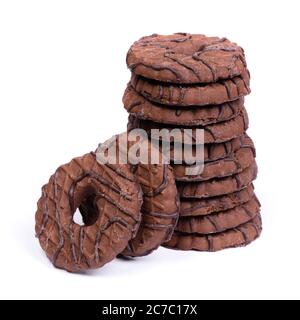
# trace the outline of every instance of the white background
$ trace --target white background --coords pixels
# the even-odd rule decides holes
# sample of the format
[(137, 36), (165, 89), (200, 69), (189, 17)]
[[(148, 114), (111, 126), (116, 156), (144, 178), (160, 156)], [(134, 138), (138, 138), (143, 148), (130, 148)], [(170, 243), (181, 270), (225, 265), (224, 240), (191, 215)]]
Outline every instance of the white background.
[[(1, 165), (0, 182), (1, 208), (0, 235), (0, 298), (101, 299), (137, 298), (194, 299), (300, 298), (300, 235), (299, 140), (300, 91), (299, 34), (300, 29), (298, 1), (184, 1), (180, 0), (138, 1), (55, 1), (9, 1), (0, 1), (0, 109)], [(156, 33), (168, 34), (174, 32), (200, 33), (227, 37), (244, 47), (252, 77), (252, 94), (246, 99), (250, 120), (249, 133), (256, 143), (260, 174), (255, 184), (258, 197), (261, 201), (264, 230), (260, 239), (246, 248), (228, 250), (217, 253), (184, 252), (161, 249), (149, 256), (131, 261), (114, 260), (103, 268), (84, 275), (72, 274), (53, 268), (46, 258), (34, 236), (34, 216), (41, 187), (60, 164), (94, 149), (99, 142), (126, 129), (127, 115), (122, 105), (121, 98), (130, 75), (125, 63), (126, 53), (132, 42), (145, 35)]]

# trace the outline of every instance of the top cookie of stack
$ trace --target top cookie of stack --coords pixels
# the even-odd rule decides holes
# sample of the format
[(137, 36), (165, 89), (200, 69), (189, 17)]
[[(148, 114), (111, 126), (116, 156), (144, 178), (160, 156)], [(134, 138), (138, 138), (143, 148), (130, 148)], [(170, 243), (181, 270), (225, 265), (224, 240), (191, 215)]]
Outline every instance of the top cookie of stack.
[[(155, 34), (150, 36), (144, 37), (132, 45), (128, 52), (126, 61), (129, 68), (133, 73), (131, 84), (141, 93), (149, 98), (153, 101), (164, 104), (185, 106), (198, 105), (219, 104), (239, 98), (249, 93), (249, 74), (246, 64), (243, 49), (225, 38), (211, 37), (207, 37), (203, 35), (194, 35), (183, 33), (176, 34), (165, 36)], [(180, 86), (170, 87), (170, 83), (188, 85), (181, 88)], [(145, 79), (151, 79), (164, 83), (149, 82)], [(201, 84), (201, 86), (193, 86), (196, 84)]]

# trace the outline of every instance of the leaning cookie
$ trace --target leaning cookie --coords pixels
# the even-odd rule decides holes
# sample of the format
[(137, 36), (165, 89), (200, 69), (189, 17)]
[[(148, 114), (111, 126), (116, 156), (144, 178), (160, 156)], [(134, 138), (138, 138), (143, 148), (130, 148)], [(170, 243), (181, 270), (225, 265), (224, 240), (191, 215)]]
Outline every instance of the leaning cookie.
[(155, 79), (161, 81), (177, 83), (208, 83), (223, 79), (231, 78), (242, 74), (246, 69), (246, 64), (243, 49), (236, 44), (231, 42), (225, 38), (211, 37), (207, 37), (203, 35), (183, 33), (178, 33), (170, 35), (162, 35), (154, 34), (150, 36), (143, 37), (132, 45), (127, 54), (126, 60), (128, 68), (137, 74), (150, 79)]
[(141, 185), (143, 192), (142, 221), (136, 236), (131, 240), (129, 242), (126, 248), (121, 254), (123, 256), (129, 256), (134, 257), (147, 255), (157, 248), (166, 241), (170, 240), (178, 220), (179, 212), (179, 200), (173, 173), (171, 167), (167, 165), (156, 165), (152, 164), (146, 165), (139, 164), (136, 169), (136, 173), (137, 179)]
[[(122, 256), (131, 257), (143, 256), (148, 254), (159, 247), (163, 243), (169, 240), (176, 226), (179, 214), (179, 198), (172, 168), (168, 165), (161, 162), (155, 163), (151, 163), (151, 153), (153, 147), (148, 139), (140, 140), (139, 144), (139, 148), (148, 154), (145, 162), (139, 160), (136, 164), (132, 164), (134, 155), (130, 152), (130, 148), (134, 146), (133, 142), (128, 142), (128, 145), (120, 143), (127, 134), (127, 133), (116, 136), (117, 156), (125, 156), (132, 165), (132, 171), (141, 187), (143, 192), (142, 219), (139, 229), (135, 237), (128, 242), (128, 244), (121, 254)], [(100, 145), (97, 151), (97, 156), (101, 149), (105, 151), (109, 144), (105, 143), (105, 147)], [(158, 154), (162, 156), (159, 150), (157, 150)]]
[[(35, 216), (36, 220), (35, 230), (41, 246), (54, 266), (73, 272), (101, 267), (114, 258), (125, 249), (129, 241), (136, 235), (141, 219), (142, 191), (130, 169), (130, 165), (124, 165), (120, 167), (111, 168), (106, 165), (97, 163), (95, 153), (89, 153), (81, 157), (76, 158), (67, 164), (60, 166), (42, 189), (42, 196), (38, 202), (38, 208)], [(91, 202), (95, 205), (90, 211), (84, 206), (84, 225), (80, 225), (74, 222), (73, 217), (75, 211), (86, 201)]]
[(140, 119), (154, 121), (154, 122), (177, 125), (186, 126), (205, 125), (229, 120), (235, 117), (241, 110), (244, 104), (244, 100), (243, 98), (217, 105), (211, 105), (203, 107), (199, 106), (184, 107), (174, 106), (169, 106), (156, 103), (146, 99), (141, 94), (137, 93), (133, 87), (130, 84), (126, 89), (123, 96), (123, 103), (127, 112)]
[(244, 246), (248, 245), (260, 236), (262, 229), (262, 223), (260, 213), (255, 218), (244, 224), (232, 229), (219, 233), (211, 234), (207, 235), (191, 234), (183, 233), (175, 231), (170, 241), (164, 244), (163, 246), (168, 248), (182, 250), (187, 250), (208, 251), (213, 252), (229, 248)]

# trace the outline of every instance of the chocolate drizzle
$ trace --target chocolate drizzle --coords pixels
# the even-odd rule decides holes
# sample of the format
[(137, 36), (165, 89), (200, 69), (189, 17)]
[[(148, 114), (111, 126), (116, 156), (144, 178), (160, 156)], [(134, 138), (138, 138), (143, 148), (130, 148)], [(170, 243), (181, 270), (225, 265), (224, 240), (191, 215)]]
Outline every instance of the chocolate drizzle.
[(178, 181), (203, 181), (208, 180), (214, 178), (221, 178), (235, 174), (240, 172), (248, 167), (253, 163), (255, 154), (253, 151), (254, 147), (253, 145), (249, 144), (249, 146), (243, 145), (238, 149), (232, 153), (227, 156), (229, 157), (218, 160), (204, 163), (203, 169), (201, 173), (188, 176), (186, 174), (186, 168), (192, 168), (193, 164), (176, 164), (172, 163), (174, 171), (175, 179)]
[(84, 250), (83, 245), (84, 241), (85, 231), (84, 227), (81, 226), (80, 228), (79, 239), (80, 260), (81, 261), (84, 255)]
[(256, 177), (257, 173), (257, 166), (255, 160), (250, 166), (241, 172), (231, 176), (222, 178), (217, 178), (205, 181), (200, 184), (197, 182), (178, 182), (177, 186), (179, 193), (182, 198), (189, 198), (191, 199), (195, 198), (199, 199), (228, 194), (234, 192), (238, 191), (249, 185)]
[(69, 227), (69, 238), (71, 246), (72, 258), (75, 265), (78, 263), (76, 252), (76, 247), (74, 239), (73, 226), (73, 224), (70, 224)]
[(232, 229), (249, 221), (253, 219), (259, 213), (260, 209), (260, 205), (253, 194), (250, 200), (242, 204), (230, 209), (209, 214), (200, 216), (186, 217), (180, 217), (176, 229), (177, 231), (189, 234), (206, 234), (217, 233)]
[(236, 182), (237, 190), (241, 189), (242, 185), (243, 185), (239, 175), (234, 175), (234, 178)]
[(46, 186), (43, 186), (42, 189), (42, 199), (46, 199), (44, 201), (44, 208), (43, 213), (42, 224), (41, 224), (39, 232), (36, 235), (37, 238), (39, 238), (45, 229), (47, 223), (49, 218), (48, 207), (48, 199), (46, 198), (46, 194), (45, 190)]
[[(186, 233), (175, 231), (171, 240), (163, 245), (168, 248), (171, 248), (185, 250), (189, 250), (208, 251), (212, 252), (228, 248), (232, 248), (246, 245), (258, 238), (262, 230), (260, 213), (251, 220), (235, 228), (227, 230), (223, 232), (216, 233), (210, 234), (206, 234)], [(255, 235), (252, 231), (253, 228), (255, 231)], [(239, 234), (240, 236), (236, 235), (234, 234)]]
[(160, 218), (164, 219), (168, 219), (177, 218), (178, 216), (178, 211), (177, 211), (173, 213), (169, 213), (155, 212), (143, 211), (142, 209), (142, 213), (145, 215), (147, 215)]
[[(171, 169), (168, 165), (158, 164), (137, 164), (132, 167), (132, 171), (136, 177), (138, 182), (141, 186), (143, 193), (142, 220), (139, 228), (135, 236), (129, 241), (130, 243), (121, 254), (121, 256), (129, 257), (130, 256), (140, 256), (148, 254), (158, 247), (163, 241), (169, 240), (177, 222), (179, 214), (179, 203), (174, 178), (171, 174)], [(151, 145), (147, 144), (148, 147), (151, 151)], [(148, 229), (149, 229), (154, 230), (150, 234)], [(124, 150), (117, 150), (118, 154)], [(117, 140), (119, 140), (121, 136), (117, 136)], [(117, 147), (121, 147), (118, 143)]]
[(120, 218), (121, 217), (112, 217), (99, 229), (96, 235), (96, 238), (94, 246), (94, 258), (97, 264), (100, 260), (99, 251), (99, 244), (101, 240), (101, 238), (105, 231), (114, 224), (119, 224), (128, 230), (131, 230), (132, 228), (125, 220)]
[(212, 251), (214, 250), (214, 246), (213, 237), (210, 235), (206, 235), (206, 239), (208, 244), (208, 251)]
[[(243, 107), (244, 98), (240, 98), (236, 100), (217, 105), (210, 105), (202, 107), (193, 106), (187, 107), (179, 107), (163, 105), (159, 103), (148, 100), (142, 95), (137, 92), (134, 88), (130, 86), (125, 91), (123, 98), (124, 107), (132, 115), (144, 120), (148, 120), (160, 123), (175, 125), (184, 125), (188, 126), (203, 125), (207, 125), (222, 122), (233, 119), (239, 114)], [(184, 87), (171, 98), (173, 94), (173, 85), (165, 94), (169, 100), (175, 99), (180, 100), (186, 90)], [(164, 93), (160, 84), (159, 87), (159, 92), (155, 99), (160, 100), (165, 100)]]
[(159, 185), (154, 189), (150, 191), (144, 191), (144, 196), (149, 197), (153, 197), (159, 194), (168, 186), (167, 169), (166, 170), (167, 166), (165, 165), (162, 166), (163, 170), (163, 179), (160, 185)]
[(173, 87), (171, 84), (169, 87), (169, 101), (173, 101)]
[(210, 222), (214, 229), (214, 232), (216, 232), (221, 229), (218, 225), (214, 218), (213, 217), (209, 215), (206, 216), (208, 221)]
[(203, 129), (210, 134), (212, 136), (213, 140), (217, 141), (218, 140), (217, 137), (214, 132), (213, 128), (212, 128), (208, 126), (207, 126)]
[[(220, 105), (218, 107), (218, 111), (217, 122), (219, 122), (223, 120), (224, 119), (226, 119), (225, 115), (225, 111), (226, 107), (230, 104), (226, 103), (228, 104)], [(231, 106), (230, 107), (230, 108), (232, 112), (233, 116), (235, 113), (235, 112)]]
[[(249, 84), (245, 81), (244, 77), (241, 77), (240, 75), (239, 79), (243, 82), (244, 86), (248, 93), (249, 94), (251, 90), (250, 89)], [(239, 87), (237, 84), (237, 88), (239, 91)]]
[(223, 84), (224, 85), (226, 92), (228, 100), (228, 101), (232, 100), (231, 92), (229, 88), (228, 89), (228, 85), (227, 81), (223, 81), (222, 85)]
[(241, 94), (239, 86), (236, 82), (236, 78), (231, 78), (233, 79), (230, 79), (236, 88), (238, 93), (238, 97), (239, 96), (243, 95)]
[(187, 91), (187, 88), (185, 87), (179, 86), (180, 90), (180, 93), (178, 103), (179, 105), (183, 104), (184, 99)]
[(178, 106), (182, 107), (211, 105), (222, 104), (226, 102), (235, 100), (244, 96), (250, 93), (248, 84), (249, 82), (249, 77), (246, 71), (242, 75), (227, 79), (219, 80), (218, 81), (206, 84), (172, 84), (145, 78), (134, 73), (132, 75), (130, 83), (136, 91), (150, 101), (169, 106)]
[[(128, 67), (133, 71), (143, 76), (167, 82), (188, 83), (207, 83), (216, 81), (223, 78), (227, 78), (241, 74), (246, 68), (243, 49), (239, 47), (225, 38), (207, 37), (200, 35), (193, 35), (189, 34), (179, 35), (175, 34), (170, 36), (161, 36), (159, 35), (144, 37), (134, 43), (128, 52), (126, 60)], [(219, 63), (214, 62), (219, 59)]]
[(213, 67), (207, 62), (202, 58), (201, 59), (200, 54), (203, 52), (198, 52), (196, 53), (191, 57), (195, 60), (200, 62), (207, 67), (209, 71), (210, 71), (212, 76), (212, 81), (210, 82), (214, 82), (217, 81), (217, 76), (215, 71)]
[(254, 194), (254, 188), (252, 184), (251, 184), (243, 189), (227, 195), (222, 195), (208, 198), (204, 199), (189, 199), (181, 198), (180, 218), (181, 217), (204, 216), (210, 214), (234, 208), (239, 205), (241, 205), (253, 198), (259, 203), (257, 199)]
[(174, 42), (179, 43), (185, 42), (191, 39), (192, 37), (193, 36), (186, 34), (188, 33), (177, 33), (175, 34), (182, 35), (185, 37), (175, 39), (171, 39), (170, 42)]
[[(143, 60), (147, 61), (148, 54), (158, 64), (174, 67), (182, 76), (180, 83), (177, 78), (173, 80), (172, 75), (162, 72), (153, 73), (140, 69), (135, 72), (141, 76), (132, 75), (137, 78), (132, 83), (136, 91), (145, 97), (145, 103), (132, 110), (129, 128), (139, 127), (147, 130), (164, 128), (171, 129), (179, 126), (183, 129), (189, 127), (205, 129), (205, 155), (204, 172), (192, 178), (186, 176), (183, 169), (189, 166), (185, 163), (181, 165), (174, 164), (174, 172), (177, 180), (182, 180), (177, 185), (184, 202), (195, 200), (195, 204), (181, 208), (182, 214), (195, 216), (200, 211), (199, 229), (212, 234), (203, 234), (199, 237), (193, 219), (184, 220), (189, 227), (189, 232), (196, 231), (195, 234), (184, 233), (180, 228), (176, 231), (170, 241), (170, 247), (182, 249), (190, 249), (214, 251), (229, 247), (233, 247), (247, 244), (259, 236), (260, 229), (259, 203), (253, 191), (252, 180), (256, 178), (257, 168), (255, 161), (255, 149), (251, 140), (243, 135), (248, 126), (248, 116), (244, 108), (236, 112), (235, 100), (250, 93), (249, 83), (250, 75), (246, 63), (243, 49), (225, 39), (216, 39), (192, 36), (185, 48), (185, 41), (180, 45), (180, 51), (171, 42), (172, 36), (157, 36), (154, 40), (147, 38), (149, 52), (144, 52)], [(203, 106), (214, 107), (208, 115), (207, 120), (198, 123), (184, 122), (186, 115), (185, 110), (195, 115), (190, 108), (203, 108)], [(152, 116), (152, 109), (154, 115), (159, 114), (159, 108), (164, 115), (159, 116)], [(256, 226), (256, 235), (253, 234), (252, 225)], [(235, 228), (234, 224), (239, 222), (243, 224)], [(194, 145), (195, 143), (195, 130), (192, 135)], [(225, 216), (225, 211), (233, 216)], [(223, 232), (226, 228), (231, 226), (230, 230)], [(171, 107), (175, 107), (174, 111), (170, 113)], [(157, 46), (157, 56), (154, 50)], [(185, 182), (191, 180), (200, 182)], [(139, 46), (138, 42), (133, 50)], [(201, 225), (200, 220), (206, 225)], [(219, 199), (212, 199), (211, 196)], [(138, 55), (137, 50), (134, 54)]]
[(168, 58), (175, 62), (181, 66), (191, 71), (198, 79), (200, 83), (202, 79), (198, 72), (198, 70), (192, 66), (187, 63), (184, 62), (177, 57), (176, 58), (176, 54), (172, 52), (168, 52), (167, 50), (164, 55), (165, 58)]
[(134, 72), (137, 67), (142, 66), (146, 68), (152, 69), (156, 71), (159, 71), (166, 70), (174, 74), (178, 82), (180, 82), (182, 78), (179, 72), (174, 69), (175, 68), (165, 66), (161, 66), (152, 64), (148, 64), (143, 62), (139, 62), (137, 63), (133, 63), (128, 65), (129, 68)]
[(235, 233), (240, 233), (242, 236), (244, 240), (244, 243), (248, 243), (249, 239), (248, 241), (248, 237), (247, 235), (243, 230), (236, 227), (237, 228), (233, 228), (233, 231), (237, 232)]
[(54, 193), (55, 213), (55, 220), (58, 228), (59, 242), (58, 246), (52, 258), (52, 263), (55, 265), (59, 254), (64, 245), (64, 237), (63, 233), (64, 233), (62, 225), (61, 226), (60, 208), (58, 204), (58, 192), (57, 177), (59, 173), (59, 171), (55, 171), (57, 172), (54, 174), (53, 184), (54, 186)]
[(131, 211), (126, 208), (122, 206), (116, 201), (114, 200), (106, 194), (104, 193), (97, 192), (97, 196), (106, 200), (110, 203), (117, 208), (126, 215), (132, 219), (137, 223), (141, 222), (140, 221), (140, 218), (136, 218), (133, 216)]
[[(58, 168), (46, 186), (42, 190), (42, 196), (38, 203), (38, 210), (36, 214), (36, 229), (41, 245), (55, 266), (73, 272), (101, 266), (118, 254), (117, 250), (123, 250), (122, 245), (125, 247), (130, 238), (135, 235), (141, 220), (141, 191), (135, 180), (131, 181), (131, 174), (129, 166), (114, 171), (103, 165), (98, 164), (94, 153), (89, 153)], [(83, 221), (88, 224), (81, 226), (73, 222), (73, 215), (77, 207), (86, 199), (89, 205), (96, 206), (99, 213), (96, 221), (92, 221), (89, 217), (89, 210), (85, 207)], [(99, 260), (91, 259), (90, 254), (86, 252), (95, 241), (97, 230), (101, 230), (106, 237), (111, 237), (112, 247), (104, 248), (104, 243), (99, 238)], [(105, 234), (104, 231), (116, 222), (124, 227), (118, 231), (118, 235), (114, 233)], [(121, 176), (119, 172), (123, 173), (128, 179)], [(116, 243), (113, 237), (119, 237)], [(90, 199), (92, 193), (94, 202)], [(50, 218), (52, 223), (46, 223)], [(130, 190), (131, 194), (123, 190)], [(99, 208), (100, 202), (104, 206)]]
[(74, 212), (76, 208), (75, 209), (74, 195), (77, 184), (83, 180), (83, 179), (88, 178), (94, 179), (107, 187), (112, 188), (110, 189), (128, 200), (131, 200), (133, 195), (125, 192), (118, 188), (112, 184), (107, 180), (94, 172), (89, 171), (85, 171), (87, 172), (84, 172), (74, 180), (70, 188), (68, 193), (69, 197), (69, 202), (71, 210), (72, 211)]

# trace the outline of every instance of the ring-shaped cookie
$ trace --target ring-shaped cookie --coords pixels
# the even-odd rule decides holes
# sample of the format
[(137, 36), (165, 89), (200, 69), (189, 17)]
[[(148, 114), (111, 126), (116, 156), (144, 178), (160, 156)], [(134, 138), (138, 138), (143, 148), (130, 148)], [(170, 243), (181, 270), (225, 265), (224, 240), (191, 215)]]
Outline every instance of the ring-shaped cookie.
[[(36, 223), (35, 230), (41, 246), (52, 263), (57, 267), (73, 272), (100, 267), (110, 261), (125, 249), (129, 240), (136, 234), (141, 218), (140, 211), (142, 203), (142, 196), (141, 189), (130, 169), (129, 164), (114, 168), (97, 163), (95, 153), (90, 153), (80, 157), (76, 158), (67, 164), (60, 166), (42, 189), (42, 196), (38, 202), (38, 208), (36, 214)], [(86, 201), (95, 203), (91, 210), (81, 210), (86, 213), (83, 217), (84, 225), (80, 225), (74, 222), (73, 216), (77, 208)]]
[[(140, 140), (139, 145), (140, 150), (147, 151), (147, 163), (143, 163), (143, 161), (133, 164), (130, 148), (135, 144), (129, 141), (127, 146), (118, 142), (128, 133), (116, 136), (117, 150), (118, 155), (122, 154), (127, 156), (137, 180), (141, 186), (143, 194), (142, 217), (141, 224), (136, 236), (128, 242), (126, 249), (122, 252), (121, 256), (132, 257), (143, 256), (148, 254), (170, 239), (176, 226), (179, 214), (179, 198), (172, 168), (163, 162), (162, 156), (159, 150), (157, 151), (161, 159), (158, 163), (152, 163), (151, 158), (151, 152), (152, 148), (150, 140), (146, 139)], [(100, 144), (98, 151), (103, 148)], [(109, 144), (104, 143), (106, 149)]]

